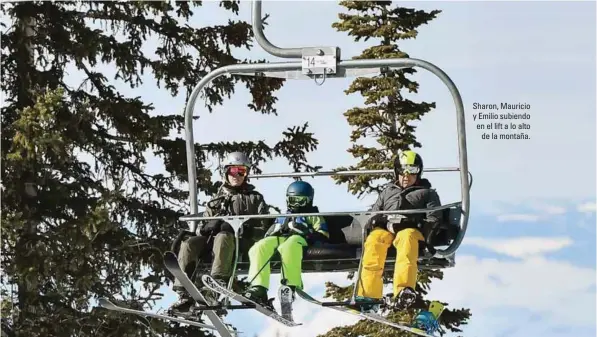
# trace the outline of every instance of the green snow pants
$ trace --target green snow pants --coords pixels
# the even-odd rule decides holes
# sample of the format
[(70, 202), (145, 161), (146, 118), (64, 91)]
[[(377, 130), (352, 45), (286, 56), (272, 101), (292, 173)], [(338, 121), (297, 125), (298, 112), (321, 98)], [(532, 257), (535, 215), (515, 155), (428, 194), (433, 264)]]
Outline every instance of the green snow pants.
[(302, 281), (301, 277), (303, 253), (303, 247), (307, 246), (307, 241), (301, 236), (297, 235), (293, 235), (289, 237), (283, 237), (273, 236), (264, 238), (253, 245), (249, 251), (249, 255), (250, 265), (248, 274), (248, 278), (251, 282), (251, 286), (262, 286), (269, 290), (270, 275), (271, 271), (269, 261), (277, 249), (280, 254), (282, 265), (282, 277), (285, 278), (288, 286), (295, 286), (302, 289)]

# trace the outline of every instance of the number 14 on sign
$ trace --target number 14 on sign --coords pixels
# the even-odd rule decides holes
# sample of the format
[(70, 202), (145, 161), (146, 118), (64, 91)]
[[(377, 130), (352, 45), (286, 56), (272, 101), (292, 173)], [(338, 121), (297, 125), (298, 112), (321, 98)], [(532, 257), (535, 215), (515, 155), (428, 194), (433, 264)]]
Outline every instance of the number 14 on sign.
[(324, 71), (328, 74), (335, 73), (336, 65), (336, 61), (335, 56), (331, 55), (324, 55), (320, 56), (302, 56), (302, 63), (303, 73), (323, 73)]

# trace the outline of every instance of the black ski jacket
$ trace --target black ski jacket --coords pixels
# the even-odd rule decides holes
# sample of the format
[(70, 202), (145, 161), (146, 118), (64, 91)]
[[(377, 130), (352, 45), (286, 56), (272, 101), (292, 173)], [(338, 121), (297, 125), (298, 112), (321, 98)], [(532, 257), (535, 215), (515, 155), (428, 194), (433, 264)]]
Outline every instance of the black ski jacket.
[[(255, 186), (250, 184), (245, 184), (239, 187), (234, 187), (224, 184), (220, 188), (216, 194), (207, 204), (204, 213), (205, 217), (224, 215), (242, 215), (269, 214), (269, 208), (264, 199), (263, 195), (255, 190)], [(243, 229), (243, 237), (257, 239), (261, 238), (270, 226), (274, 219), (252, 219), (248, 221)], [(223, 220), (211, 220), (202, 225), (199, 229), (200, 235), (214, 235), (222, 231), (228, 232), (234, 234), (231, 226)]]
[[(379, 195), (377, 200), (372, 206), (370, 211), (389, 211), (411, 209), (423, 209), (441, 206), (440, 198), (436, 191), (432, 187), (431, 183), (426, 179), (419, 179), (413, 186), (403, 189), (395, 183), (388, 183)], [(411, 225), (406, 227), (415, 227), (420, 226), (423, 221), (432, 226), (437, 224), (441, 221), (442, 215), (442, 210), (430, 212), (410, 215), (405, 215), (411, 219)]]

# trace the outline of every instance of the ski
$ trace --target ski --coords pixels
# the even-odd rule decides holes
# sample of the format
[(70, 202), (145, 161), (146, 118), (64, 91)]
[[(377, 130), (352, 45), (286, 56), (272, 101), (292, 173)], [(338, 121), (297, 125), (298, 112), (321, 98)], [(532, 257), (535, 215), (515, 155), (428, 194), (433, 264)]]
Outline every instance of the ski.
[(114, 311), (144, 316), (166, 320), (174, 321), (179, 323), (186, 324), (202, 328), (210, 329), (214, 329), (216, 327), (205, 324), (190, 320), (178, 318), (176, 317), (149, 312), (122, 307), (115, 304), (109, 300), (105, 298), (99, 298), (98, 302), (99, 306), (109, 310)]
[(302, 325), (279, 315), (275, 312), (233, 291), (223, 287), (219, 284), (209, 275), (203, 275), (201, 279), (202, 279), (203, 283), (207, 288), (220, 294), (235, 300), (241, 303), (246, 305), (250, 305), (254, 306), (256, 310), (262, 314), (274, 319), (279, 322), (287, 326), (292, 327)]
[[(177, 256), (173, 252), (169, 251), (164, 254), (164, 263), (166, 267), (174, 277), (180, 281), (183, 286), (194, 300), (199, 303), (208, 303), (195, 285), (181, 268), (178, 262)], [(220, 335), (222, 337), (232, 337), (236, 335), (236, 332), (232, 331), (226, 326), (218, 315), (212, 310), (203, 311)]]
[(292, 289), (289, 286), (283, 285), (279, 288), (278, 297), (280, 301), (281, 315), (284, 318), (290, 321), (293, 321), (292, 313), (293, 293)]
[(433, 335), (428, 334), (421, 330), (389, 321), (380, 315), (372, 313), (365, 313), (352, 309), (346, 307), (336, 306), (325, 306), (324, 303), (315, 299), (300, 289), (296, 289), (296, 293), (304, 300), (313, 304), (321, 306), (326, 307), (339, 311), (352, 314), (360, 317), (366, 319), (397, 328), (401, 330), (409, 332), (420, 336), (429, 337), (438, 337)]

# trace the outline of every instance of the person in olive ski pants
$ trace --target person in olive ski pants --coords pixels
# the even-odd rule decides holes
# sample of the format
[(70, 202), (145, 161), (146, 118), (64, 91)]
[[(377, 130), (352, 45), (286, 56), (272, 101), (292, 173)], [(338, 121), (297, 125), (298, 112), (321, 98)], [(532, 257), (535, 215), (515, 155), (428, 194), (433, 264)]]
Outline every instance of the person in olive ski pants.
[[(214, 198), (208, 202), (203, 216), (269, 214), (269, 208), (265, 202), (263, 197), (247, 180), (251, 164), (245, 154), (238, 152), (233, 152), (227, 156), (222, 166), (223, 183)], [(221, 285), (226, 286), (231, 275), (234, 261), (235, 245), (234, 231), (228, 223), (222, 220), (209, 220), (197, 228), (197, 235), (181, 243), (178, 257), (178, 261), (182, 268), (190, 275), (195, 268), (196, 262), (206, 254), (212, 254), (213, 259), (211, 271), (211, 276)], [(248, 222), (244, 228), (240, 244), (251, 245), (262, 237), (271, 223), (269, 219), (259, 220), (255, 219)], [(194, 305), (194, 301), (186, 291), (179, 281), (175, 280), (173, 290), (178, 293), (179, 299), (169, 308), (173, 311), (186, 312)], [(204, 290), (204, 295), (209, 302), (213, 302), (219, 297), (216, 293)], [(197, 288), (201, 289), (203, 285), (199, 284)]]
[[(318, 216), (307, 216), (294, 218), (286, 217), (279, 217), (269, 229), (265, 237), (252, 246), (249, 252), (250, 265), (248, 275), (250, 286), (245, 294), (246, 297), (263, 305), (271, 308), (273, 306), (269, 303), (267, 292), (269, 288), (270, 276), (270, 261), (275, 252), (279, 252), (282, 263), (281, 276), (283, 280), (293, 291), (296, 287), (303, 289), (301, 276), (302, 270), (303, 248), (309, 245), (325, 242), (330, 238), (325, 218)], [(296, 181), (288, 186), (286, 194), (288, 213), (319, 213), (317, 207), (313, 207), (314, 189), (308, 182)]]

